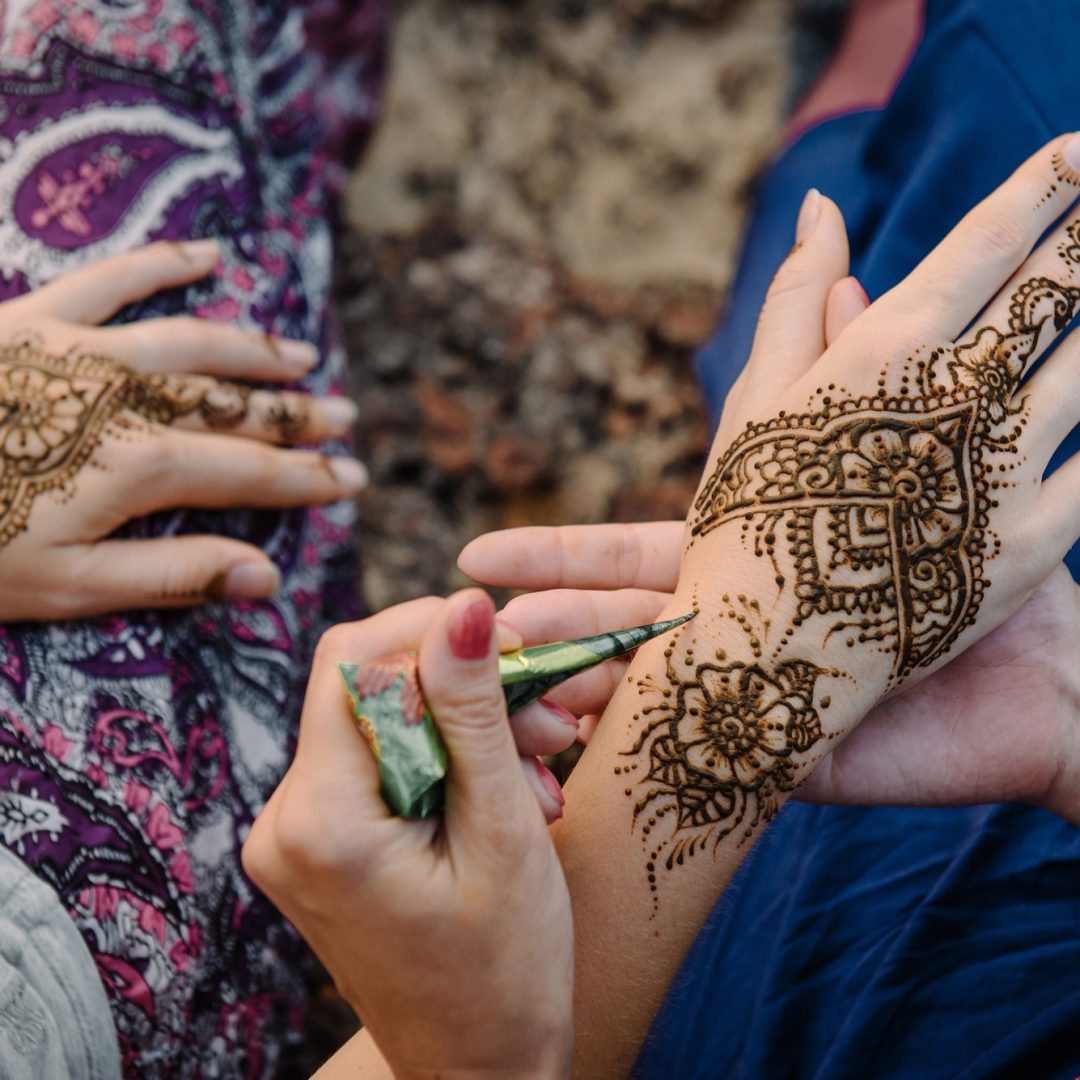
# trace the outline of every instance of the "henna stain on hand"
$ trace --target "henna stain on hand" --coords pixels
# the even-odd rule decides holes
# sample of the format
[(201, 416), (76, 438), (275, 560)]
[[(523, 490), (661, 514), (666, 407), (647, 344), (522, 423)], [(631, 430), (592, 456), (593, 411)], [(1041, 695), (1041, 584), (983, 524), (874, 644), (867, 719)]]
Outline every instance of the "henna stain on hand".
[[(0, 345), (0, 549), (26, 530), (34, 501), (48, 491), (65, 498), (74, 493), (76, 479), (108, 433), (118, 434), (136, 425), (136, 417), (165, 426), (194, 414), (211, 430), (233, 430), (249, 419), (251, 390), (247, 387), (202, 376), (144, 375), (106, 356), (74, 350), (58, 356), (46, 353), (32, 336)], [(308, 424), (309, 407), (304, 403), (293, 405), (283, 402), (271, 408), (266, 424), (285, 438), (296, 437)]]

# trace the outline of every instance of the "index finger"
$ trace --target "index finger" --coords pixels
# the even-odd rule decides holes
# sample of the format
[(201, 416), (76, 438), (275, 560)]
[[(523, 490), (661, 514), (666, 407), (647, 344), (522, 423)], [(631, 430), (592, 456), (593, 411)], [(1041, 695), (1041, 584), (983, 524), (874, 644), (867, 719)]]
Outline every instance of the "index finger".
[(582, 589), (610, 589), (633, 588), (673, 592), (678, 578), (684, 528), (682, 521), (517, 528), (486, 534), (470, 542), (459, 556), (458, 567), (466, 574), (489, 585), (525, 589), (577, 588)]

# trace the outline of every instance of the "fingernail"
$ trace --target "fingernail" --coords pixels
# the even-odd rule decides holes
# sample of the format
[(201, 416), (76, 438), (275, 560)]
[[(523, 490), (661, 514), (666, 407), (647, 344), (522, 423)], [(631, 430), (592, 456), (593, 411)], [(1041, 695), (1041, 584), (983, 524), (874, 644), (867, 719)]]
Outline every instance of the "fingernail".
[(1070, 139), (1063, 148), (1062, 152), (1065, 159), (1070, 166), (1079, 173), (1080, 171), (1080, 134)]
[(318, 351), (312, 344), (302, 341), (279, 339), (272, 339), (273, 347), (280, 359), (290, 368), (302, 373), (309, 371), (316, 363), (318, 359)]
[(216, 241), (211, 239), (192, 241), (181, 243), (179, 247), (184, 255), (199, 262), (208, 261), (219, 256), (220, 250)]
[(276, 593), (281, 583), (281, 575), (274, 563), (263, 561), (251, 561), (233, 566), (223, 575), (218, 575), (211, 583), (207, 590), (208, 599), (235, 600), (268, 598)]
[(459, 607), (452, 615), (448, 632), (449, 642), (452, 653), (459, 659), (469, 661), (479, 660), (487, 656), (494, 627), (494, 604), (486, 595), (475, 599), (463, 608)]
[(499, 653), (506, 653), (521, 649), (524, 644), (524, 637), (512, 624), (504, 620), (502, 616), (496, 616), (495, 620), (498, 640)]
[(871, 307), (871, 301), (865, 289), (857, 278), (852, 276), (847, 279), (852, 285), (856, 293), (859, 297), (864, 307)]
[(579, 726), (578, 718), (574, 716), (571, 712), (546, 698), (540, 698), (537, 702), (541, 705), (562, 723), (572, 727), (576, 732)]
[(820, 216), (821, 200), (820, 192), (815, 188), (810, 188), (805, 195), (798, 217), (796, 231), (796, 241), (801, 242), (811, 233)]
[(565, 806), (565, 799), (560, 784), (555, 776), (543, 763), (539, 758), (532, 758), (537, 776), (543, 788), (557, 803), (560, 808)]
[(342, 433), (352, 427), (358, 416), (358, 409), (354, 402), (344, 397), (332, 397), (321, 401), (320, 405), (325, 419), (331, 428)]
[(355, 494), (364, 489), (368, 483), (368, 471), (362, 463), (352, 458), (334, 457), (327, 457), (323, 459), (339, 485), (346, 494)]

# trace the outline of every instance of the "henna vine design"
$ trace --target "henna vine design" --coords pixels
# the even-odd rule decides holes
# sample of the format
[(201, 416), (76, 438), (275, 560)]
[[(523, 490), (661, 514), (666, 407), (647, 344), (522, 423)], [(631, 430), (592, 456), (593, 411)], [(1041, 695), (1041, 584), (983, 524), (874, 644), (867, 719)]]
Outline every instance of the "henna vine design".
[(45, 492), (71, 494), (77, 474), (84, 468), (112, 425), (131, 426), (131, 413), (156, 423), (167, 424), (194, 413), (211, 429), (230, 429), (247, 419), (249, 389), (207, 378), (174, 376), (144, 376), (106, 357), (74, 351), (60, 356), (47, 355), (30, 339), (0, 345), (0, 549), (26, 529), (33, 502)]

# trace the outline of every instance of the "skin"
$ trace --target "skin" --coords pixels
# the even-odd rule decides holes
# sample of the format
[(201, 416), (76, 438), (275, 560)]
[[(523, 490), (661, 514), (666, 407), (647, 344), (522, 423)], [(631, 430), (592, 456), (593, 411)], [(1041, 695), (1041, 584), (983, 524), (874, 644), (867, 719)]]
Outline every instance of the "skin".
[(200, 536), (133, 541), (106, 539), (120, 526), (135, 517), (172, 508), (295, 507), (328, 503), (355, 495), (367, 482), (360, 462), (272, 445), (283, 442), (315, 443), (345, 434), (356, 414), (351, 402), (285, 391), (253, 390), (229, 380), (293, 381), (302, 378), (318, 360), (313, 346), (189, 318), (153, 319), (121, 326), (99, 326), (127, 305), (163, 289), (195, 282), (213, 269), (219, 255), (215, 241), (188, 244), (161, 243), (98, 262), (0, 306), (0, 600), (7, 620), (71, 618), (115, 610), (190, 606), (211, 599), (261, 598), (273, 594), (281, 580), (275, 566), (259, 548), (224, 537)]
[[(544, 822), (552, 808), (531, 759), (519, 758), (497, 679), (498, 636), (492, 633), (494, 606), (484, 594), (471, 589), (446, 601), (428, 599), (399, 606), (363, 622), (334, 628), (319, 644), (305, 701), (295, 762), (252, 829), (243, 849), (244, 868), (305, 936), (330, 970), (340, 991), (364, 1020), (365, 1030), (323, 1075), (388, 1075), (423, 1078), (464, 1076), (535, 1077), (565, 1075), (570, 1054), (573, 951), (569, 896)], [(444, 817), (413, 821), (392, 817), (382, 801), (374, 758), (350, 718), (335, 663), (340, 659), (366, 663), (419, 645), (421, 682), (451, 756)], [(455, 636), (479, 609), (487, 618), (487, 644), (476, 660), (455, 655)], [(547, 739), (549, 752), (570, 742), (565, 735)], [(401, 972), (424, 973), (402, 983)], [(482, 979), (462, 976), (482, 970)]]

